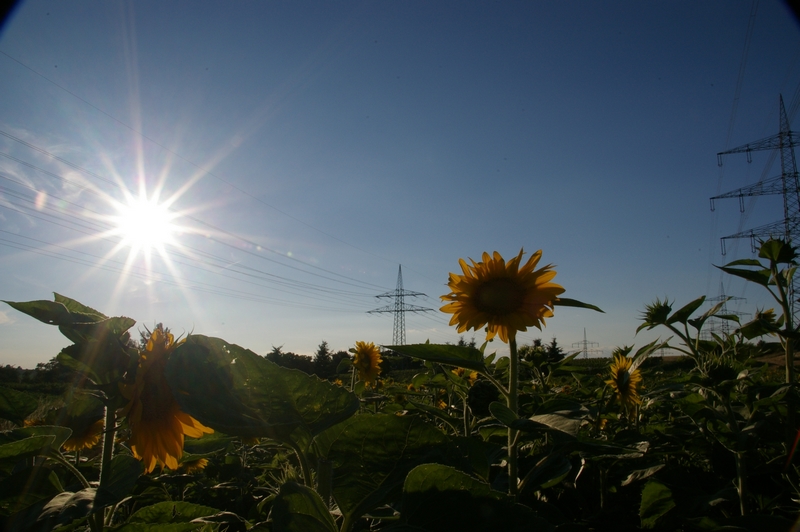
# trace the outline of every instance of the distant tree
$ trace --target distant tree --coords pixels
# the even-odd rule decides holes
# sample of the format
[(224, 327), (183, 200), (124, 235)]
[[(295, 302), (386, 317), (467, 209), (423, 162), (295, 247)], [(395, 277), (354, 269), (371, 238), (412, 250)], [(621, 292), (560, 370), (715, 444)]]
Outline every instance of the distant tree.
[(23, 374), (25, 370), (19, 367), (14, 367), (10, 365), (5, 365), (7, 366), (0, 367), (0, 382), (7, 383), (17, 383), (21, 381)]
[(553, 337), (550, 344), (545, 348), (545, 354), (548, 362), (552, 363), (556, 363), (562, 360), (565, 355), (563, 351), (560, 346), (559, 347), (555, 337)]
[(48, 363), (38, 363), (32, 374), (29, 377), (31, 382), (46, 383), (68, 383), (72, 381), (75, 376), (74, 371), (60, 363), (56, 357), (53, 357)]
[(476, 341), (474, 336), (471, 338), (469, 342), (466, 342), (463, 335), (461, 335), (456, 345), (460, 346), (461, 347), (468, 347), (475, 348), (476, 346)]
[(292, 369), (298, 369), (308, 374), (314, 374), (314, 362), (312, 357), (300, 355), (290, 352), (283, 353), (282, 346), (278, 347), (273, 346), (273, 350), (264, 357), (280, 366)]
[(331, 367), (332, 356), (327, 342), (324, 339), (319, 345), (317, 350), (314, 355), (313, 359), (314, 369), (313, 373), (322, 378), (327, 378), (332, 374)]

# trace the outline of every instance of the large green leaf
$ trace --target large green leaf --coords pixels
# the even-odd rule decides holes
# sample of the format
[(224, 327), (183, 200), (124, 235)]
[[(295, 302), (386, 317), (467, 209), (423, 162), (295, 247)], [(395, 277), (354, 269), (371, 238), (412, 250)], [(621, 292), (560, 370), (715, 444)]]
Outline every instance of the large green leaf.
[(59, 326), (60, 332), (67, 338), (76, 343), (83, 343), (93, 340), (102, 343), (107, 343), (122, 338), (125, 343), (128, 337), (127, 332), (137, 322), (131, 318), (125, 317), (113, 317), (111, 318), (105, 318), (100, 321), (88, 323), (75, 323), (68, 326), (64, 325)]
[(419, 464), (432, 462), (443, 463), (453, 462), (454, 449), (446, 435), (418, 416), (372, 415), (358, 415), (318, 435), (315, 439), (316, 446), (321, 456), (326, 458), (333, 464), (333, 494), (343, 514), (349, 518), (356, 518), (379, 505), (399, 500), (403, 483), (408, 472)]
[(98, 509), (107, 506), (115, 504), (129, 495), (139, 477), (143, 472), (143, 463), (130, 455), (119, 454), (112, 459), (110, 466), (111, 469), (110, 474), (102, 486), (98, 489), (95, 500), (95, 505)]
[(40, 300), (24, 302), (14, 302), (5, 300), (3, 301), (17, 310), (26, 314), (46, 324), (61, 326), (62, 325), (71, 325), (75, 323), (90, 323), (97, 320), (95, 316), (78, 312), (74, 313), (69, 311), (64, 304), (57, 302), (44, 300)]
[(55, 472), (47, 467), (25, 467), (16, 469), (10, 476), (4, 477), (0, 485), (0, 515), (6, 516), (17, 513), (38, 503), (42, 503), (61, 493), (63, 489)]
[(424, 464), (413, 469), (406, 478), (403, 490), (403, 508), (401, 518), (408, 529), (436, 532), (445, 530), (498, 531), (527, 531), (531, 530), (544, 531), (553, 530), (552, 525), (534, 515), (529, 508), (516, 504), (502, 493), (492, 490), (489, 485), (451, 467), (437, 464)]
[(677, 505), (673, 499), (671, 490), (663, 484), (655, 480), (651, 480), (645, 486), (642, 492), (642, 496), (639, 513), (643, 528), (654, 528), (658, 520)]
[(409, 344), (411, 345), (386, 346), (386, 348), (402, 354), (428, 361), (469, 369), (481, 372), (486, 372), (483, 355), (480, 350), (473, 347), (452, 345), (434, 344)]
[(352, 416), (359, 408), (358, 398), (346, 389), (297, 370), (283, 368), (248, 350), (220, 339), (191, 334), (172, 354), (167, 365), (166, 375), (174, 395), (182, 409), (206, 425), (226, 434), (250, 437), (268, 437), (287, 443), (296, 442), (297, 432), (314, 435)]
[(521, 418), (516, 415), (505, 405), (499, 402), (494, 402), (490, 404), (489, 409), (493, 417), (508, 427), (525, 432), (537, 432), (550, 429), (556, 430), (569, 435), (573, 437), (577, 437), (582, 421), (553, 413), (535, 415), (528, 418)]
[(731, 268), (724, 266), (718, 268), (729, 274), (745, 279), (765, 287), (768, 287), (771, 281), (771, 273), (769, 269), (752, 270), (748, 270), (737, 268)]
[(44, 455), (52, 451), (57, 451), (70, 435), (72, 431), (66, 427), (48, 426), (36, 426), (32, 427), (26, 427), (0, 433), (0, 470), (9, 471), (22, 459), (38, 455)]
[(44, 521), (51, 525), (62, 525), (71, 523), (75, 520), (80, 519), (91, 513), (94, 506), (96, 492), (95, 488), (87, 488), (74, 493), (67, 491), (63, 492), (55, 497), (44, 507), (39, 519), (40, 521)]
[(687, 322), (691, 316), (705, 301), (705, 296), (701, 296), (673, 313), (667, 320), (666, 324), (680, 323), (682, 324)]
[(536, 491), (558, 484), (571, 471), (572, 465), (569, 459), (558, 453), (551, 453), (542, 459), (528, 472), (523, 480), (524, 489), (531, 489)]
[(166, 501), (144, 507), (135, 512), (129, 519), (127, 523), (143, 523), (151, 525), (161, 523), (186, 523), (198, 518), (210, 516), (218, 513), (219, 510), (209, 507), (182, 501), (175, 502), (171, 501)]
[(2, 386), (0, 386), (0, 418), (6, 419), (18, 425), (23, 425), (25, 418), (38, 408), (38, 402), (37, 398), (29, 394)]
[(57, 293), (54, 293), (54, 301), (60, 303), (66, 307), (68, 311), (74, 314), (80, 314), (85, 316), (89, 316), (95, 318), (89, 321), (95, 322), (103, 320), (107, 318), (104, 314), (75, 300)]
[(58, 358), (59, 362), (75, 370), (84, 374), (94, 383), (100, 385), (113, 384), (116, 388), (116, 382), (120, 381), (124, 373), (128, 370), (132, 360), (135, 360), (135, 350), (127, 346), (129, 337), (127, 330), (135, 324), (134, 320), (123, 317), (107, 318), (100, 322), (88, 324), (79, 324), (68, 327), (62, 325), (59, 329), (64, 335), (75, 343), (63, 349)]
[(271, 515), (274, 532), (337, 532), (337, 527), (327, 507), (318, 494), (310, 488), (293, 482), (287, 482), (281, 486), (280, 491), (272, 506)]

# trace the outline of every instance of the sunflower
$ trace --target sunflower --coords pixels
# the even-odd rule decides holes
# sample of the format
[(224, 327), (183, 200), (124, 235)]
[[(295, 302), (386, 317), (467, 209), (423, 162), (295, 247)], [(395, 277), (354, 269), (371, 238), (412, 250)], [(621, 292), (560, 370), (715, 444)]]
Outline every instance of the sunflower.
[(641, 403), (641, 399), (639, 393), (642, 381), (642, 376), (638, 368), (631, 370), (633, 360), (620, 353), (615, 353), (613, 362), (610, 368), (611, 375), (611, 379), (605, 381), (615, 391), (617, 399), (626, 410), (635, 406)]
[(203, 433), (212, 433), (212, 430), (181, 410), (170, 389), (165, 376), (165, 368), (170, 355), (180, 342), (176, 343), (172, 334), (159, 324), (150, 335), (144, 350), (140, 352), (137, 371), (134, 383), (120, 385), (121, 393), (129, 402), (122, 411), (122, 415), (126, 416), (130, 431), (129, 443), (134, 456), (144, 462), (145, 472), (149, 473), (158, 465), (176, 470), (183, 451), (184, 436), (201, 437)]
[(353, 350), (354, 354), (353, 364), (358, 372), (359, 379), (368, 384), (373, 385), (381, 371), (380, 365), (382, 361), (378, 348), (371, 342), (368, 343), (357, 341), (355, 349)]
[(80, 434), (73, 429), (72, 435), (62, 445), (63, 449), (68, 452), (75, 452), (90, 449), (98, 444), (103, 433), (104, 425), (103, 418), (89, 425)]
[(197, 473), (203, 470), (208, 464), (208, 460), (204, 458), (197, 459), (187, 460), (180, 463), (180, 469), (188, 474)]
[(63, 407), (49, 410), (42, 418), (33, 420), (25, 420), (25, 426), (46, 425), (54, 425), (68, 428), (72, 431), (70, 437), (63, 442), (62, 447), (66, 452), (77, 452), (91, 449), (99, 443), (103, 434), (104, 424), (104, 407), (98, 399), (88, 395), (70, 395), (66, 398), (67, 404)]
[(467, 381), (468, 385), (471, 386), (474, 384), (478, 377), (477, 371), (471, 371), (467, 372), (465, 368), (458, 367), (450, 371), (455, 375)]
[(464, 332), (469, 329), (478, 330), (487, 325), (487, 341), (498, 335), (502, 341), (507, 343), (515, 338), (517, 331), (525, 331), (531, 326), (541, 329), (545, 319), (553, 316), (553, 304), (564, 291), (563, 287), (550, 281), (557, 275), (550, 264), (535, 270), (542, 254), (541, 250), (535, 252), (525, 264), (520, 267), (523, 251), (506, 263), (497, 251), (491, 256), (484, 251), (481, 263), (470, 259), (472, 266), (462, 259), (458, 259), (464, 275), (450, 273), (448, 285), (452, 293), (441, 296), (442, 300), (451, 302), (440, 308), (443, 312), (453, 314), (449, 325), (458, 325), (458, 333)]

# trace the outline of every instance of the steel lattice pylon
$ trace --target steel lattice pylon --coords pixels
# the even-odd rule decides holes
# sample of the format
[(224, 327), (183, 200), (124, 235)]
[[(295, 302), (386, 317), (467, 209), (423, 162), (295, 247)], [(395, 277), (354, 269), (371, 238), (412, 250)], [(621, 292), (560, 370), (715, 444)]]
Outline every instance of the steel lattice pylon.
[(602, 356), (602, 351), (596, 349), (592, 349), (594, 346), (599, 347), (599, 343), (587, 340), (586, 331), (584, 327), (583, 336), (583, 342), (576, 342), (572, 344), (572, 347), (581, 347), (580, 353), (582, 353), (584, 359), (587, 359), (589, 354), (593, 354), (600, 353)]
[(711, 211), (715, 209), (714, 200), (726, 198), (740, 198), (740, 211), (744, 211), (743, 197), (776, 194), (783, 194), (785, 219), (721, 238), (722, 254), (726, 254), (725, 241), (729, 239), (750, 238), (752, 248), (755, 252), (757, 240), (779, 237), (791, 243), (800, 241), (800, 188), (794, 148), (797, 144), (798, 133), (791, 131), (783, 100), (781, 95), (780, 100), (780, 130), (777, 134), (733, 149), (718, 153), (718, 165), (722, 166), (723, 155), (738, 153), (746, 153), (748, 162), (752, 162), (751, 151), (779, 150), (781, 159), (781, 175), (711, 198)]
[(406, 305), (404, 301), (404, 297), (410, 297), (425, 296), (426, 294), (418, 292), (403, 290), (402, 269), (400, 265), (398, 271), (397, 286), (395, 290), (378, 295), (377, 298), (394, 298), (393, 303), (383, 307), (369, 311), (367, 313), (394, 313), (394, 321), (392, 345), (404, 345), (406, 341), (405, 332), (405, 312), (426, 312), (434, 310), (432, 309), (411, 305)]

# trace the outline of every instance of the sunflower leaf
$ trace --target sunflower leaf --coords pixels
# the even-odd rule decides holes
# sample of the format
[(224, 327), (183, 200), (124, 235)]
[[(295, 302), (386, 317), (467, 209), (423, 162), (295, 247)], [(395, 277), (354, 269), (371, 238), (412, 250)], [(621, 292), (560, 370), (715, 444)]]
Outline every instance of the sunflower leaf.
[(286, 443), (297, 443), (297, 435), (314, 435), (350, 417), (359, 409), (358, 398), (344, 388), (296, 370), (281, 367), (248, 350), (220, 339), (191, 334), (172, 354), (167, 365), (166, 376), (175, 397), (183, 410), (204, 424), (226, 434), (247, 437), (268, 437)]
[(94, 317), (93, 321), (101, 321), (107, 318), (104, 314), (75, 300), (57, 293), (54, 293), (54, 301), (63, 305), (72, 313), (75, 313)]
[[(194, 519), (217, 514), (219, 510), (209, 507), (182, 501), (166, 501), (143, 507), (134, 513), (128, 520), (128, 525), (141, 523), (150, 525), (158, 523), (188, 523)], [(128, 530), (126, 526), (117, 530)]]
[(420, 531), (461, 530), (532, 530), (553, 531), (552, 525), (534, 514), (529, 508), (515, 503), (504, 494), (494, 490), (487, 484), (451, 467), (438, 464), (423, 464), (413, 469), (406, 478), (403, 489), (403, 501), (401, 519), (407, 528)]
[(705, 301), (705, 296), (701, 296), (675, 312), (667, 319), (666, 324), (668, 325), (676, 322), (681, 323), (685, 323), (690, 317)]
[(273, 530), (277, 532), (334, 532), (338, 530), (334, 521), (327, 507), (319, 495), (311, 488), (292, 482), (287, 482), (281, 486), (280, 491), (272, 506), (271, 517), (273, 524)]
[(560, 306), (578, 308), (583, 308), (593, 310), (604, 313), (600, 308), (594, 305), (582, 302), (574, 299), (566, 298), (557, 298), (553, 303), (554, 306)]
[(441, 344), (409, 344), (411, 345), (389, 346), (385, 346), (386, 348), (396, 352), (427, 361), (439, 363), (473, 370), (485, 373), (487, 371), (481, 351), (473, 347)]
[(110, 466), (110, 474), (107, 479), (98, 490), (95, 497), (95, 506), (98, 511), (107, 506), (113, 505), (125, 498), (130, 493), (144, 469), (142, 462), (129, 455), (119, 454), (112, 459)]
[(654, 480), (650, 480), (645, 486), (642, 492), (642, 496), (639, 513), (643, 528), (654, 528), (660, 518), (676, 506), (671, 490), (663, 484)]
[(78, 312), (72, 313), (63, 303), (45, 300), (40, 300), (24, 302), (14, 302), (5, 300), (3, 301), (15, 309), (28, 315), (44, 323), (52, 325), (71, 325), (75, 323), (89, 323), (98, 321), (95, 315), (85, 314)]
[(318, 435), (315, 439), (316, 447), (321, 456), (330, 461), (333, 467), (332, 493), (341, 511), (349, 519), (357, 518), (380, 505), (398, 499), (406, 476), (411, 469), (423, 463), (434, 463), (451, 462), (457, 453), (447, 436), (434, 426), (427, 423), (420, 417), (376, 414), (356, 416)]
[(771, 283), (771, 273), (769, 269), (752, 270), (748, 270), (737, 268), (731, 268), (724, 266), (718, 268), (731, 275), (736, 276), (755, 283), (765, 287), (768, 287)]

